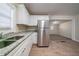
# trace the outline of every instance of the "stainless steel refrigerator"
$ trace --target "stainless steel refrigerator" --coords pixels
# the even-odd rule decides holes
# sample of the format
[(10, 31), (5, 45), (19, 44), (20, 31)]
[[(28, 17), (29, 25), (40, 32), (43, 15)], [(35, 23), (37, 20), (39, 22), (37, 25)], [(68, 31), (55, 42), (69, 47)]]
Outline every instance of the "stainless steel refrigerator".
[(38, 37), (37, 42), (38, 46), (46, 47), (49, 46), (49, 20), (38, 20)]

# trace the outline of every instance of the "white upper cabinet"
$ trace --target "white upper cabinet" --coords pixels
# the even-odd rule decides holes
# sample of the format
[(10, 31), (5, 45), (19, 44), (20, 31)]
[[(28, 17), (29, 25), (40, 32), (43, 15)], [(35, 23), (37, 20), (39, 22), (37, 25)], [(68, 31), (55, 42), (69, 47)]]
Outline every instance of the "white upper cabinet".
[(30, 18), (30, 25), (34, 26), (38, 26), (37, 25), (38, 20), (49, 20), (49, 17), (45, 15), (31, 15)]
[(35, 16), (30, 16), (30, 25), (32, 26), (36, 26), (37, 24), (37, 17)]
[(30, 16), (27, 10), (24, 5), (25, 4), (19, 4), (17, 7), (17, 22), (16, 20), (17, 24), (22, 24), (29, 25), (29, 16)]

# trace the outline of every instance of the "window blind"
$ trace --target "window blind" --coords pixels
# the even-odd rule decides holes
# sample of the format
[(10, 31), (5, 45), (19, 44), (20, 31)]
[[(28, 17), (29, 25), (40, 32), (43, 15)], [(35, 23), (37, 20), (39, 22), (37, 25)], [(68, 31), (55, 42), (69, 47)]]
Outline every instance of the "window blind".
[(6, 29), (4, 28), (9, 29), (11, 28), (11, 9), (9, 5), (5, 3), (0, 3), (0, 29)]

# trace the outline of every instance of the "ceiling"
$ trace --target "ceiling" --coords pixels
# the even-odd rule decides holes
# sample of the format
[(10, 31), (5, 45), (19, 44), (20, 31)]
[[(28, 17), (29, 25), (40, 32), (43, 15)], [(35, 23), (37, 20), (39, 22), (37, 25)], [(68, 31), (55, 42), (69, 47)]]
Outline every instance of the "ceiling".
[(28, 10), (30, 14), (35, 15), (75, 15), (79, 14), (79, 3), (25, 3), (25, 5)]

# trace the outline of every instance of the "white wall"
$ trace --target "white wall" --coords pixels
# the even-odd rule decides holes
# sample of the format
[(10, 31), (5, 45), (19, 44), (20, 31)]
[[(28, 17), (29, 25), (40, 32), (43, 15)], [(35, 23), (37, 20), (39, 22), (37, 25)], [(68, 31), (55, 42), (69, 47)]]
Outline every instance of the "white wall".
[(73, 18), (73, 16), (67, 15), (52, 15), (50, 16), (49, 14), (50, 20), (72, 20)]
[[(51, 15), (31, 15), (32, 18), (31, 18), (31, 20), (35, 20), (35, 25), (37, 25), (37, 20), (43, 19), (43, 20), (49, 19), (49, 20), (71, 20), (72, 21), (72, 26), (70, 25), (69, 27), (68, 25), (62, 26), (66, 28), (68, 27), (70, 28), (69, 30), (67, 29), (68, 31), (66, 31), (64, 34), (65, 34), (64, 36), (66, 36), (73, 39), (72, 40), (79, 41), (79, 15), (77, 15), (77, 17), (76, 16), (70, 16), (70, 15), (52, 15), (52, 16)], [(50, 32), (53, 33), (50, 29)], [(69, 31), (69, 34), (68, 34), (68, 31)], [(72, 29), (71, 31), (70, 29)], [(70, 32), (72, 33), (70, 34)], [(63, 35), (62, 33), (61, 33)], [(50, 19), (49, 18), (50, 18)], [(61, 32), (62, 32), (62, 31)], [(72, 35), (71, 35), (72, 34)]]
[(75, 28), (76, 32), (76, 41), (78, 41), (79, 43), (79, 16), (77, 16), (76, 25), (76, 30)]
[[(61, 15), (31, 15), (30, 18), (30, 22), (32, 23), (34, 23), (34, 25), (37, 25), (37, 20), (72, 20), (73, 18), (73, 16), (71, 16), (63, 15), (65, 16)], [(33, 22), (31, 22), (31, 21), (32, 21)]]
[(60, 24), (59, 29), (60, 35), (64, 36), (65, 37), (73, 39), (72, 38), (72, 21), (68, 21), (70, 22), (67, 22)]
[(78, 15), (74, 17), (73, 23), (73, 27), (74, 31), (73, 29), (74, 33), (73, 31), (74, 36), (73, 34), (73, 40), (79, 42), (79, 15)]
[(52, 34), (59, 34), (59, 24), (52, 24), (50, 25), (50, 29), (49, 33)]
[[(31, 20), (35, 20), (35, 24), (37, 25), (37, 20), (74, 20), (74, 16), (66, 15), (31, 15)], [(57, 31), (56, 33), (57, 30), (50, 30), (50, 32), (49, 30), (50, 34), (57, 34)], [(71, 30), (73, 34), (73, 40), (74, 38), (74, 31), (76, 29), (74, 29), (72, 30)], [(70, 38), (72, 37), (69, 33), (69, 36), (66, 36)], [(64, 26), (63, 25), (63, 27), (64, 27)]]

